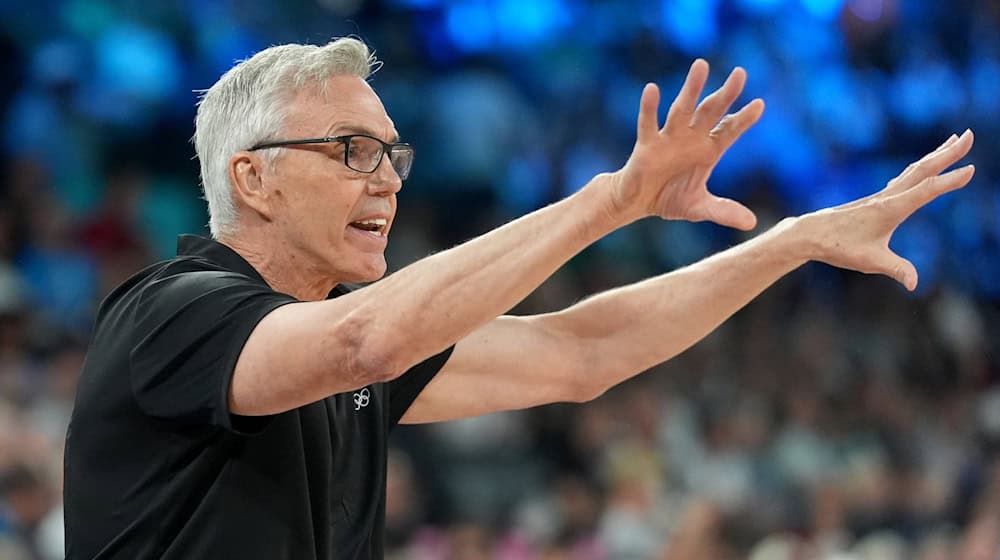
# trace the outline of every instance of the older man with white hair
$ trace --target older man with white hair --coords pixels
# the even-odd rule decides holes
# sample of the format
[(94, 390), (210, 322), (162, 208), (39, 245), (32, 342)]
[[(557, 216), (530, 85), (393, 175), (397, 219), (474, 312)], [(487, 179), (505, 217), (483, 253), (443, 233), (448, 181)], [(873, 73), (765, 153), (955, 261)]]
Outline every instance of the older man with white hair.
[[(888, 238), (903, 219), (941, 194), (965, 185), (974, 174), (971, 166), (940, 174), (971, 150), (972, 133), (953, 136), (874, 195), (845, 205), (790, 219), (745, 243), (680, 270), (592, 297), (557, 313), (519, 317), (503, 315), (580, 250), (609, 233), (646, 216), (712, 222), (745, 230), (755, 227), (755, 215), (740, 203), (711, 195), (705, 182), (721, 156), (764, 112), (760, 99), (727, 116), (746, 79), (740, 68), (699, 104), (709, 66), (696, 60), (662, 127), (657, 118), (659, 91), (649, 84), (641, 95), (635, 148), (623, 169), (595, 177), (574, 195), (447, 251), (425, 258), (367, 287), (350, 291), (343, 284), (379, 280), (386, 271), (384, 252), (396, 212), (396, 197), (415, 160), (367, 79), (377, 62), (363, 43), (347, 37), (322, 46), (284, 45), (270, 48), (235, 66), (205, 93), (198, 109), (195, 138), (213, 239), (181, 236), (177, 258), (148, 267), (117, 288), (101, 305), (67, 440), (65, 494), (68, 558), (260, 558), (335, 559), (382, 557), (387, 439), (394, 424), (441, 421), (562, 401), (586, 401), (696, 343), (777, 279), (810, 260), (892, 277), (911, 290), (918, 280), (914, 266), (888, 249)], [(469, 134), (489, 134), (469, 122)]]

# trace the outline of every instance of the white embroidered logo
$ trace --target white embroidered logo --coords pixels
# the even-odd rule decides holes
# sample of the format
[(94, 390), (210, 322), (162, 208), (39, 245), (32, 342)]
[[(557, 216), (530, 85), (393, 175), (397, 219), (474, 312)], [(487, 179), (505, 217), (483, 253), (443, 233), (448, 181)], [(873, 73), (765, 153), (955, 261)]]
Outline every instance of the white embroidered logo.
[(369, 404), (371, 395), (369, 389), (366, 387), (361, 390), (361, 391), (354, 393), (353, 398), (355, 406), (355, 410), (357, 411)]

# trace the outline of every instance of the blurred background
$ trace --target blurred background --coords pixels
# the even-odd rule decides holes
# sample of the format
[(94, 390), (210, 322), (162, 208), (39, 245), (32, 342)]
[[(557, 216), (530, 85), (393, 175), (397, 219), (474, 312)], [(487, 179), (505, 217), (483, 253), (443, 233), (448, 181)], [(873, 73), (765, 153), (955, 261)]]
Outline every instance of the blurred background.
[[(977, 132), (974, 183), (919, 212), (895, 235), (894, 248), (918, 265), (921, 287), (912, 295), (888, 280), (809, 265), (784, 279), (695, 348), (587, 404), (553, 406), (453, 423), (397, 429), (390, 463), (387, 546), (390, 558), (548, 560), (725, 558), (782, 559), (995, 559), (1000, 557), (1000, 204), (997, 133), (1000, 126), (1000, 3), (984, 0), (937, 2), (878, 0), (297, 0), (284, 2), (17, 0), (0, 3), (0, 546), (0, 560), (62, 558), (61, 452), (74, 391), (96, 306), (109, 289), (147, 263), (174, 255), (176, 234), (207, 232), (191, 138), (197, 90), (208, 87), (236, 61), (277, 42), (325, 42), (335, 35), (356, 34), (370, 43), (386, 64), (371, 80), (405, 139), (418, 147), (416, 169), (401, 194), (389, 257), (393, 270), (573, 192), (596, 173), (618, 169), (630, 152), (641, 86), (655, 80), (671, 99), (693, 57), (705, 57), (713, 66), (712, 89), (738, 63), (749, 70), (746, 100), (762, 96), (769, 104), (763, 120), (728, 153), (709, 184), (716, 192), (742, 200), (758, 212), (763, 230), (781, 217), (839, 203), (878, 189), (909, 162), (969, 126)], [(612, 235), (581, 254), (514, 311), (521, 314), (559, 309), (595, 292), (680, 267), (746, 238), (715, 226), (647, 220)]]

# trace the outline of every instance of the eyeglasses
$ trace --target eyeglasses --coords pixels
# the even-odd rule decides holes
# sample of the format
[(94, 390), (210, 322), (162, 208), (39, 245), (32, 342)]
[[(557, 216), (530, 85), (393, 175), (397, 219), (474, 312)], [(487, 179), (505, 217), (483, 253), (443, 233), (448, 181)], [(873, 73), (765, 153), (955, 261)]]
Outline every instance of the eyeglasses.
[(405, 180), (410, 173), (414, 157), (414, 149), (411, 145), (404, 143), (387, 143), (377, 138), (363, 134), (353, 134), (341, 136), (307, 139), (277, 141), (258, 144), (248, 150), (252, 151), (269, 148), (309, 144), (342, 143), (345, 145), (344, 156), (344, 164), (350, 169), (363, 173), (373, 173), (379, 166), (384, 155), (388, 152), (391, 165), (401, 180)]

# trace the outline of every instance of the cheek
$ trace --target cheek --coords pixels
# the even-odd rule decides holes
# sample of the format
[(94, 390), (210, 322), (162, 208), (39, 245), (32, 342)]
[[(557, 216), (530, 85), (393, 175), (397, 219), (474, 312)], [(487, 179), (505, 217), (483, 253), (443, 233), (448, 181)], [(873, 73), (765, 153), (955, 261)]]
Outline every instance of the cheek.
[(325, 243), (336, 243), (343, 239), (346, 228), (363, 191), (364, 185), (340, 176), (328, 169), (318, 169), (310, 165), (303, 165), (297, 169), (296, 177), (288, 177), (283, 189), (278, 192), (287, 228), (298, 231), (304, 236)]
[(324, 192), (316, 193), (313, 197), (307, 198), (300, 201), (299, 215), (303, 217), (303, 221), (308, 223), (310, 233), (327, 242), (338, 243), (344, 239), (351, 216), (355, 213), (356, 200), (347, 196), (336, 196), (328, 189)]

